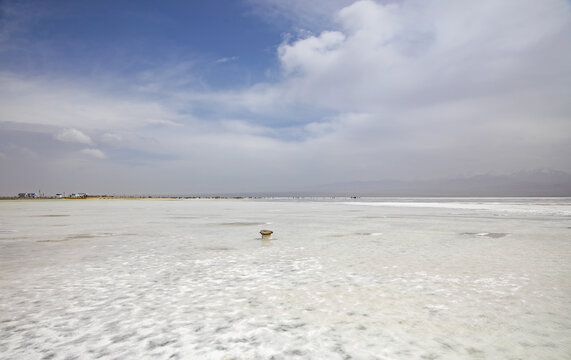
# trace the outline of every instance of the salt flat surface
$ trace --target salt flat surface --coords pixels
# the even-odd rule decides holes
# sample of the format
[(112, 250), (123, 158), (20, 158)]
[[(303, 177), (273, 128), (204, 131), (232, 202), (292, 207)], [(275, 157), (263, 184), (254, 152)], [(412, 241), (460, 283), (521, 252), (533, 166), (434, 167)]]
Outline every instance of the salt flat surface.
[[(0, 201), (0, 359), (460, 359), (571, 359), (571, 199), (377, 199), (296, 201), (292, 200), (84, 200)], [(261, 240), (259, 230), (266, 228), (275, 231), (271, 241)]]

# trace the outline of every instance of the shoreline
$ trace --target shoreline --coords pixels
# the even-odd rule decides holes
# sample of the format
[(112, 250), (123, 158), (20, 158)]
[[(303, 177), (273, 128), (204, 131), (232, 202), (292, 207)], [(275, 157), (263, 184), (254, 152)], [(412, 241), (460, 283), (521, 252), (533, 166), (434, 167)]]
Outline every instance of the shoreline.
[[(272, 197), (260, 196), (142, 196), (138, 195), (128, 196), (120, 195), (122, 196), (104, 195), (95, 195), (93, 196), (88, 196), (80, 198), (66, 197), (61, 198), (55, 197), (45, 197), (27, 198), (23, 198), (15, 196), (11, 197), (0, 197), (0, 200), (16, 200), (21, 201), (48, 200), (88, 200), (111, 199), (134, 199), (132, 200), (141, 199), (257, 199), (270, 198)], [(292, 198), (299, 198), (294, 196), (289, 197)]]
[(346, 199), (355, 200), (363, 198), (388, 199), (479, 199), (483, 200), (488, 199), (537, 199), (541, 198), (550, 199), (565, 199), (571, 198), (571, 196), (546, 196), (542, 195), (530, 196), (523, 195), (519, 196), (512, 196), (498, 195), (476, 196), (464, 195), (460, 196), (446, 195), (425, 195), (421, 196), (407, 195), (396, 196), (378, 195), (373, 195), (357, 196), (345, 194), (324, 194), (302, 195), (289, 195), (277, 194), (274, 195), (191, 195), (127, 195), (89, 195), (85, 197), (61, 197), (49, 196), (29, 198), (14, 196), (0, 196), (0, 201), (25, 201), (66, 200), (131, 200), (154, 199), (192, 199), (196, 200), (203, 199), (225, 199), (230, 200), (255, 199), (259, 200), (264, 199), (313, 199), (317, 198), (322, 199)]

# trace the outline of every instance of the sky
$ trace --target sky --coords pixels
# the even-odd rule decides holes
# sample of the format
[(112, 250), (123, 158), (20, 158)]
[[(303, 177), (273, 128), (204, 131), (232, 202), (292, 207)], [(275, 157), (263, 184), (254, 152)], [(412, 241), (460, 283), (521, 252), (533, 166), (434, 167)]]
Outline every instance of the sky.
[(291, 191), (321, 184), (356, 181), (433, 179), (489, 173), (506, 173), (545, 168), (571, 172), (571, 4), (570, 0), (359, 0), (276, 0), (144, 1), (0, 0), (0, 195), (13, 195), (20, 192), (115, 194), (182, 194)]

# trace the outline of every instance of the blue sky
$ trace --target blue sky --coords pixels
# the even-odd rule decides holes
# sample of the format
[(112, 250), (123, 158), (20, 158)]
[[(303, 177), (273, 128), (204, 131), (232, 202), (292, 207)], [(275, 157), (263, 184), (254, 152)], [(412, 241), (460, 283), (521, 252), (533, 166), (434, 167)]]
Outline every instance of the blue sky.
[(67, 1), (53, 1), (21, 2), (4, 3), (4, 19), (4, 23), (13, 23), (15, 28), (7, 42), (14, 46), (5, 50), (2, 63), (5, 69), (34, 73), (52, 72), (61, 73), (65, 76), (99, 76), (102, 72), (131, 76), (154, 67), (167, 66), (174, 63), (189, 62), (200, 69), (203, 81), (214, 86), (243, 86), (255, 81), (262, 81), (266, 70), (276, 65), (275, 51), (281, 40), (282, 30), (269, 24), (253, 14), (247, 4), (237, 1), (210, 1), (206, 2), (186, 1), (153, 2), (127, 1), (123, 2), (105, 1), (89, 2)]
[(336, 0), (134, 1), (0, 1), (0, 193), (7, 195), (23, 191), (113, 193), (164, 193), (242, 192), (294, 190), (321, 183), (386, 179), (427, 179), (492, 172), (511, 172), (547, 167), (570, 172), (571, 130), (571, 12), (568, 0), (447, 1), (443, 0), (361, 1)]

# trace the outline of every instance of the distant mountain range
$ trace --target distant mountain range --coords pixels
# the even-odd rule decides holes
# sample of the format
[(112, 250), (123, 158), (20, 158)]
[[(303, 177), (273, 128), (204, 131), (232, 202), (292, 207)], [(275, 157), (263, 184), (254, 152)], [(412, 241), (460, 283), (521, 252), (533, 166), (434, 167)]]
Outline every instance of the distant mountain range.
[(360, 196), (571, 196), (571, 174), (561, 171), (546, 169), (540, 169), (531, 171), (524, 171), (508, 174), (488, 174), (437, 179), (408, 181), (396, 180), (363, 181), (326, 184), (308, 188), (303, 193), (315, 195)]

